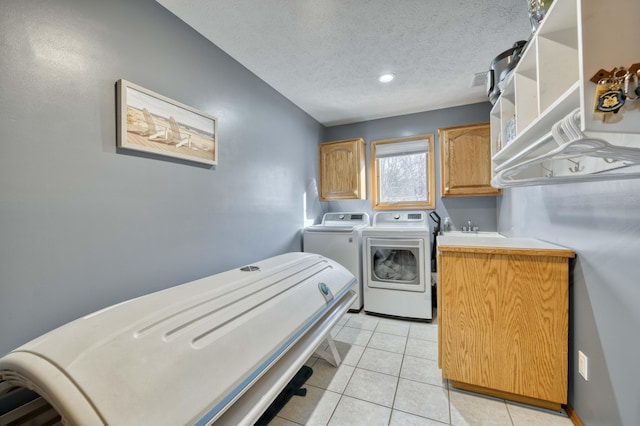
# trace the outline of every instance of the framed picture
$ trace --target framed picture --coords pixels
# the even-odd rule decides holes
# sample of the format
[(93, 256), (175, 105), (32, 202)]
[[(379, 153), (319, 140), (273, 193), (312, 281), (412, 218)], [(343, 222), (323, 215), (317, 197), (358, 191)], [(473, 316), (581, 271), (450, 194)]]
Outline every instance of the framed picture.
[(118, 113), (117, 122), (118, 126), (117, 147), (157, 154), (216, 166), (218, 149), (217, 142), (217, 118), (122, 79), (117, 82)]

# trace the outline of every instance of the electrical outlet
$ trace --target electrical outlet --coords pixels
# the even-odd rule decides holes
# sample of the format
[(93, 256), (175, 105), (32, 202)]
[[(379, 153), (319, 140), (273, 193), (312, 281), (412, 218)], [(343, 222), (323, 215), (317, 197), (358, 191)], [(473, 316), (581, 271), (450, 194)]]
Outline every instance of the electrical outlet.
[(586, 355), (581, 351), (578, 351), (578, 371), (581, 376), (586, 380), (584, 381), (588, 381), (588, 359)]

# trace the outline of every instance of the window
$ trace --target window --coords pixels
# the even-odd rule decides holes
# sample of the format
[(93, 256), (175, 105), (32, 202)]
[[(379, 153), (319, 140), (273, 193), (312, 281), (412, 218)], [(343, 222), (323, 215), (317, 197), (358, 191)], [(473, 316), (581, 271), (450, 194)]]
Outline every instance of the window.
[(374, 141), (371, 144), (372, 208), (378, 210), (421, 209), (435, 209), (435, 167), (434, 134), (427, 134), (402, 138)]

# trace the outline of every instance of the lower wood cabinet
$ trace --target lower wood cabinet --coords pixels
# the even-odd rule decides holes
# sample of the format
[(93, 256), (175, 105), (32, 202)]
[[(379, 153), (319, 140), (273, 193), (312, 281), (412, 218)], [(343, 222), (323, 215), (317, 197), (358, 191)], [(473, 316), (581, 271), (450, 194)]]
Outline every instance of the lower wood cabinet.
[(479, 244), (464, 246), (455, 241), (461, 237), (441, 238), (438, 257), (438, 302), (439, 364), (445, 378), (450, 379), (455, 387), (558, 410), (567, 402), (568, 346), (568, 294), (569, 260), (575, 254), (570, 250), (529, 239), (508, 239), (490, 238), (497, 246)]

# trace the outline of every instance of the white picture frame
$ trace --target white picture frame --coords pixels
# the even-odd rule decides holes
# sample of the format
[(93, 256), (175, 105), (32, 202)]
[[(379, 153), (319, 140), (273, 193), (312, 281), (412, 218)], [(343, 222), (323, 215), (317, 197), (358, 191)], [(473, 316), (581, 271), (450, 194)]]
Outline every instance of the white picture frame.
[(121, 148), (151, 153), (211, 165), (217, 165), (218, 159), (217, 126), (219, 121), (213, 116), (122, 79), (117, 81), (117, 146)]

